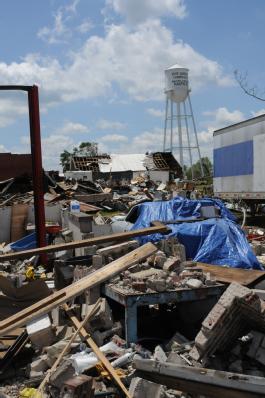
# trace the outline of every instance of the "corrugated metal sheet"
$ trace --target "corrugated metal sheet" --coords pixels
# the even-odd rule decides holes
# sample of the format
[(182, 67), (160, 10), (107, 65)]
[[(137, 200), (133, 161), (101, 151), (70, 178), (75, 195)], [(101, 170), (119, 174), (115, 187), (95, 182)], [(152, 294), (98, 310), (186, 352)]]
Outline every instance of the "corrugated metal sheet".
[(144, 154), (112, 154), (111, 159), (109, 163), (103, 162), (105, 163), (99, 163), (99, 168), (100, 172), (105, 173), (112, 172), (135, 171), (146, 171), (146, 169), (143, 163), (146, 155)]

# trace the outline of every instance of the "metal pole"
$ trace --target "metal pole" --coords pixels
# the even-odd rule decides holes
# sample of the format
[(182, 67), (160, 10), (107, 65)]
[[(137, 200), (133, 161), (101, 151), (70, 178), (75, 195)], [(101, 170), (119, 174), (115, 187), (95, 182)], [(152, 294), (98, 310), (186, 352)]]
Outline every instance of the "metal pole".
[(190, 141), (189, 128), (187, 118), (186, 106), (185, 101), (183, 103), (185, 119), (185, 123), (187, 135), (188, 146), (189, 152), (190, 164), (192, 176), (192, 180), (194, 177), (194, 171), (192, 165), (193, 167), (192, 160), (192, 155)]
[(177, 112), (178, 126), (179, 144), (180, 163), (180, 165), (183, 169), (183, 151), (182, 134), (181, 117), (180, 107), (180, 103), (178, 101), (177, 106)]
[(168, 97), (166, 94), (166, 101), (165, 116), (164, 131), (164, 136), (163, 149), (164, 153), (166, 149), (166, 136), (167, 128), (168, 112)]
[(198, 139), (196, 126), (195, 123), (193, 111), (191, 102), (189, 93), (188, 95), (188, 99), (191, 113), (191, 117), (192, 119), (193, 125), (196, 141), (200, 163), (201, 173), (202, 177), (204, 177), (204, 172), (202, 162), (200, 150), (199, 145)]
[[(35, 224), (37, 237), (37, 241), (38, 247), (42, 247), (46, 246), (45, 216), (44, 198), (43, 181), (42, 155), (41, 148), (40, 120), (39, 111), (39, 104), (38, 87), (34, 85), (34, 86), (28, 88), (29, 121), (30, 127), (31, 150), (32, 158), (32, 172), (33, 178), (34, 200)], [(41, 262), (46, 264), (47, 256), (42, 254), (41, 257)]]
[(170, 143), (170, 152), (173, 152), (173, 103), (172, 99), (170, 99), (171, 111), (171, 128)]

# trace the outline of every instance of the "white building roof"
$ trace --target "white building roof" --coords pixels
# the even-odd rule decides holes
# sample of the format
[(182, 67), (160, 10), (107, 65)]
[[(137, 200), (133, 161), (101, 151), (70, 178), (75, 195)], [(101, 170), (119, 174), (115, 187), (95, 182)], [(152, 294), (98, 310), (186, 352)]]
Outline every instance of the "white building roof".
[(109, 162), (103, 161), (105, 162), (99, 162), (99, 166), (100, 172), (106, 173), (108, 172), (112, 172), (135, 171), (146, 171), (146, 169), (143, 163), (146, 155), (144, 154), (112, 154)]

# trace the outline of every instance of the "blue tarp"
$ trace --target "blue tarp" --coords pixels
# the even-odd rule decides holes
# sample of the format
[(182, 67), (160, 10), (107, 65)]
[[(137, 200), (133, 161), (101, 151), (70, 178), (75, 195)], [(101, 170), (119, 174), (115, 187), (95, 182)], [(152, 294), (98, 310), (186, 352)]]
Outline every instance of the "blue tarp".
[[(220, 211), (220, 218), (213, 218), (201, 221), (177, 224), (167, 224), (172, 231), (168, 236), (176, 236), (180, 242), (185, 246), (187, 257), (199, 262), (203, 262), (218, 265), (224, 265), (236, 268), (255, 269), (263, 270), (252, 250), (243, 231), (236, 223), (236, 218), (224, 205), (221, 201), (212, 199), (193, 200), (189, 200), (177, 197), (169, 201), (148, 202), (137, 205), (136, 209), (138, 217), (132, 229), (136, 230), (141, 228), (148, 227), (152, 221), (167, 221), (197, 218), (201, 217), (200, 210), (202, 206), (216, 206)], [(163, 234), (155, 234), (139, 238), (141, 243), (151, 242), (155, 242), (165, 238)]]

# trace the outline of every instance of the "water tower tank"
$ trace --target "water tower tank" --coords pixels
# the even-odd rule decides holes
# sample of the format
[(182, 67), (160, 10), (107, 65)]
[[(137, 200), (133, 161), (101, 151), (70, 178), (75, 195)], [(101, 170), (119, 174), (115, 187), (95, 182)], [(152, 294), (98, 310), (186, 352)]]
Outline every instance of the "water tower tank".
[(165, 92), (168, 98), (175, 102), (183, 102), (187, 98), (189, 90), (188, 77), (188, 69), (181, 66), (177, 64), (165, 69)]

